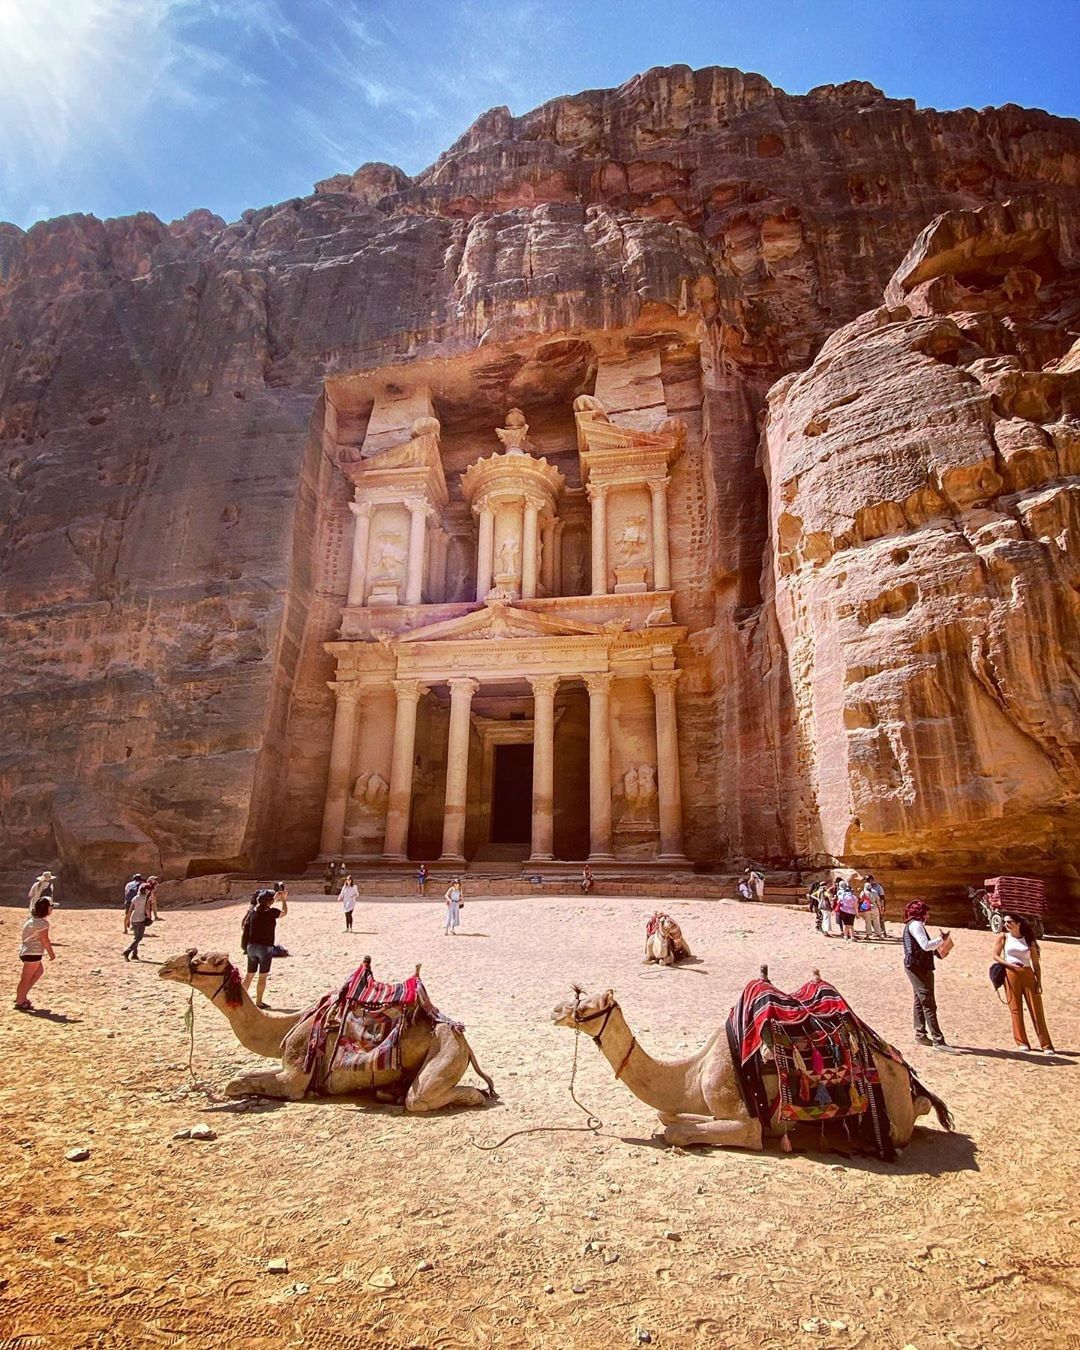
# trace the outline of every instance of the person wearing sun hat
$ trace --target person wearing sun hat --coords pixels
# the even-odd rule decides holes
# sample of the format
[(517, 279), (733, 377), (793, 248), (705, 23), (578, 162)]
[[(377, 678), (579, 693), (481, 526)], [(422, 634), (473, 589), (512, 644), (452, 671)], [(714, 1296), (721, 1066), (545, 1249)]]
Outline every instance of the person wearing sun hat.
[(47, 898), (55, 907), (54, 890), (53, 884), (56, 879), (49, 870), (44, 870), (33, 882), (28, 893), (28, 908), (32, 912), (37, 901), (42, 898)]

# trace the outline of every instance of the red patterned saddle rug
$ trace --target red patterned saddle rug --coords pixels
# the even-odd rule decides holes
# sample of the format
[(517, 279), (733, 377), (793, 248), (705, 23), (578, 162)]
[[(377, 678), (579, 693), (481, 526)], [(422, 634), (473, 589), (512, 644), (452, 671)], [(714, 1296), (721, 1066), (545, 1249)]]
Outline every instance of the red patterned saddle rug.
[[(378, 982), (372, 976), (369, 963), (365, 961), (345, 982), (336, 994), (326, 994), (301, 1020), (310, 1022), (304, 1067), (312, 1076), (312, 1089), (323, 1090), (331, 1071), (342, 1069), (375, 1072), (401, 1068), (400, 1042), (402, 1031), (421, 1016), (463, 1031), (463, 1025), (444, 1015), (433, 1005), (418, 974), (398, 983)], [(327, 1053), (331, 1038), (334, 1046)]]
[[(865, 1149), (889, 1160), (895, 1156), (873, 1051), (907, 1067), (901, 1055), (858, 1017), (834, 987), (819, 979), (787, 995), (763, 979), (749, 982), (725, 1024), (729, 1045), (745, 1105), (767, 1127), (776, 1123), (821, 1122), (838, 1119), (852, 1122)], [(779, 1090), (772, 1104), (764, 1079), (765, 1070), (771, 1067), (777, 1072)]]

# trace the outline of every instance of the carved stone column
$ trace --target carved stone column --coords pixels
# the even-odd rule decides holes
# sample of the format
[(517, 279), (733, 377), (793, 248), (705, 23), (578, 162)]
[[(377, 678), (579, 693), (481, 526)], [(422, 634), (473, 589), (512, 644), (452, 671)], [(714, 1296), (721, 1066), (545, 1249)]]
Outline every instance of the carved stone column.
[(338, 855), (342, 849), (345, 819), (356, 736), (361, 686), (355, 682), (332, 681), (327, 684), (336, 694), (336, 707), (330, 755), (320, 846), (320, 854), (327, 856)]
[(428, 687), (414, 680), (394, 680), (393, 684), (397, 700), (384, 846), (384, 856), (389, 860), (402, 861), (406, 860), (412, 793), (417, 707), (420, 698), (428, 691)]
[(554, 722), (554, 700), (560, 678), (555, 675), (528, 676), (534, 697), (533, 784), (530, 863), (553, 860)]
[(610, 688), (613, 676), (609, 673), (594, 673), (583, 676), (589, 695), (589, 703), (590, 861), (613, 859), (610, 759)]
[(548, 596), (553, 596), (555, 592), (554, 551), (555, 529), (555, 522), (553, 518), (548, 518), (543, 524), (541, 531), (541, 550), (540, 573), (541, 583)]
[(426, 521), (428, 513), (427, 503), (417, 500), (413, 500), (406, 503), (411, 516), (404, 601), (405, 604), (419, 604), (422, 598), (426, 545), (427, 538)]
[(372, 507), (370, 503), (349, 502), (349, 508), (355, 518), (351, 565), (347, 602), (348, 606), (360, 606), (364, 605), (367, 575), (367, 560), (369, 544)]
[(657, 749), (657, 780), (660, 832), (660, 861), (684, 861), (680, 771), (675, 694), (675, 687), (682, 673), (678, 670), (650, 671), (647, 676), (654, 693)]
[(562, 559), (563, 539), (565, 531), (564, 522), (556, 520), (554, 528), (553, 539), (553, 550), (551, 566), (552, 572), (552, 595), (562, 596), (563, 586), (562, 572), (563, 573)]
[(591, 505), (591, 555), (592, 577), (591, 593), (595, 595), (608, 594), (607, 530), (606, 507), (608, 487), (604, 485), (590, 485), (587, 490)]
[(653, 590), (665, 590), (670, 588), (670, 559), (667, 494), (670, 479), (665, 479), (649, 481), (652, 511), (653, 563)]
[(537, 597), (539, 522), (540, 504), (534, 498), (525, 497), (523, 506), (522, 547), (522, 579), (521, 594), (523, 599), (531, 599)]
[(477, 601), (483, 601), (491, 589), (492, 581), (494, 545), (494, 514), (490, 505), (484, 505), (479, 512), (477, 559), (477, 576), (476, 597)]
[(462, 862), (466, 820), (471, 701), (480, 686), (478, 681), (468, 676), (448, 680), (451, 698), (446, 775), (446, 784), (441, 861)]

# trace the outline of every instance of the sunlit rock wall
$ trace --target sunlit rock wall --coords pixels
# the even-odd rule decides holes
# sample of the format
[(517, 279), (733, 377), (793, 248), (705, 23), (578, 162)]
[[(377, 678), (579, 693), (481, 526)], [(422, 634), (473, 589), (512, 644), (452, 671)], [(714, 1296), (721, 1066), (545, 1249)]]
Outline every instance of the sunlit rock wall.
[[(918, 232), (940, 212), (1035, 197), (1054, 218), (1054, 251), (1066, 267), (1077, 258), (1077, 123), (1017, 107), (948, 113), (917, 109), (858, 82), (793, 97), (736, 70), (652, 70), (621, 87), (557, 100), (518, 119), (496, 108), (415, 181), (386, 165), (324, 180), (313, 195), (248, 213), (230, 226), (203, 210), (168, 226), (147, 215), (105, 222), (78, 216), (0, 232), (0, 761), (1, 866), (16, 871), (58, 861), (73, 887), (101, 885), (136, 863), (182, 873), (274, 862), (284, 763), (304, 754), (317, 780), (328, 734), (318, 707), (297, 710), (297, 670), (331, 621), (334, 597), (318, 589), (319, 502), (337, 490), (318, 432), (324, 377), (418, 357), (451, 357), (524, 339), (651, 324), (667, 313), (698, 326), (714, 623), (699, 636), (712, 721), (697, 772), (716, 784), (715, 858), (785, 859), (805, 849), (882, 848), (893, 830), (924, 829), (919, 806), (864, 816), (849, 757), (815, 766), (804, 684), (773, 610), (766, 483), (758, 457), (759, 420), (769, 386), (810, 363), (828, 334), (872, 306)], [(1036, 816), (1065, 771), (1048, 752), (1020, 795)], [(993, 812), (1011, 793), (982, 788), (970, 810)], [(839, 824), (846, 774), (852, 818)]]

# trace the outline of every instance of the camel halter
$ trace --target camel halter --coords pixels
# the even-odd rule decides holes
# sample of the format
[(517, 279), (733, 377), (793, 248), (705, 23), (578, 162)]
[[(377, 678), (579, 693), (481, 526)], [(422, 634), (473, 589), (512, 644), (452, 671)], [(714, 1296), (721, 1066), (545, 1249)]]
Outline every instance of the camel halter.
[[(597, 1018), (604, 1017), (599, 1029), (595, 1034), (588, 1032), (602, 1054), (602, 1037), (606, 1028), (611, 1015), (617, 1006), (614, 1000), (604, 1008), (588, 1014), (582, 1015), (579, 1010), (578, 995), (576, 995), (573, 1019), (576, 1026), (581, 1027)], [(616, 1080), (621, 1082), (621, 1077), (633, 1052), (637, 1046), (636, 1037), (632, 1033), (630, 1045), (615, 1073)]]

